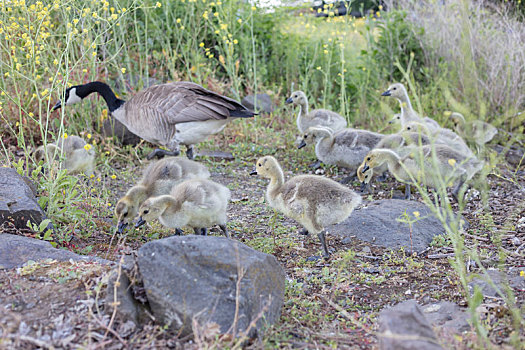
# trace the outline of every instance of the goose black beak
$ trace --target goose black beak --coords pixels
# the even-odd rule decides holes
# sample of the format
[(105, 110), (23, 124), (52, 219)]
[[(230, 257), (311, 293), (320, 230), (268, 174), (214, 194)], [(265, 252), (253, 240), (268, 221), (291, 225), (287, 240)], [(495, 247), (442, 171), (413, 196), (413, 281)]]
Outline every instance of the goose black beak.
[(362, 170), (362, 173), (364, 173), (371, 168), (369, 166), (365, 164), (365, 165)]
[(135, 225), (135, 228), (137, 228), (145, 224), (147, 222), (141, 217), (139, 217), (139, 218)]
[(391, 96), (391, 92), (392, 91), (388, 90), (384, 92), (380, 95), (383, 96)]
[(290, 97), (291, 98), (287, 98), (285, 101), (285, 104), (289, 104), (293, 103), (293, 99)]
[(128, 223), (125, 223), (121, 221), (118, 224), (117, 229), (117, 233), (122, 234), (124, 232), (128, 225)]
[(301, 144), (298, 146), (298, 149), (300, 149), (306, 146), (307, 145), (305, 141), (306, 140), (302, 140)]
[(61, 101), (59, 100), (54, 106), (52, 109), (52, 111), (56, 111), (54, 110), (61, 108)]
[(257, 171), (254, 169), (251, 173), (250, 171), (250, 175), (258, 175)]

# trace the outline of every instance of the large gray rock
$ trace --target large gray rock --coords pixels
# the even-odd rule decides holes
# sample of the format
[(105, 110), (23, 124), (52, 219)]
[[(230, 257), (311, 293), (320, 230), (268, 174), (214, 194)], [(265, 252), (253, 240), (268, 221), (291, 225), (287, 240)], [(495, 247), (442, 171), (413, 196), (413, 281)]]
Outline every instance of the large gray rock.
[(395, 220), (399, 218), (406, 212), (413, 218), (416, 211), (420, 213), (420, 219), (412, 225), (412, 241), (414, 251), (420, 252), (426, 249), (435, 236), (446, 233), (440, 221), (436, 218), (425, 204), (416, 201), (412, 201), (392, 199), (385, 199), (366, 203), (362, 208), (354, 211), (350, 217), (341, 223), (328, 228), (330, 233), (346, 238), (353, 236), (360, 240), (370, 242), (376, 245), (389, 248), (396, 249), (403, 247), (409, 251), (411, 246), (409, 224)]
[(27, 222), (28, 220), (37, 225), (41, 223), (46, 218), (45, 214), (38, 203), (32, 188), (27, 184), (26, 179), (19, 175), (15, 169), (0, 167), (0, 227), (6, 221), (12, 222), (17, 228), (27, 228)]
[[(513, 289), (525, 290), (525, 279), (519, 275), (519, 269), (512, 274), (507, 275), (504, 273), (496, 269), (487, 269), (485, 274), (474, 278), (468, 285), (471, 294), (473, 294), (476, 285), (484, 296), (493, 297), (498, 297), (502, 298), (506, 296), (506, 284)], [(499, 290), (499, 291), (493, 287), (492, 282)]]
[[(120, 283), (115, 286), (116, 276), (108, 283), (108, 303), (114, 305), (118, 299), (117, 313), (125, 320), (131, 320), (136, 323), (146, 322), (148, 311), (161, 325), (169, 325), (171, 329), (183, 335), (193, 334), (193, 322), (206, 329), (213, 329), (215, 324), (219, 332), (239, 335), (244, 332), (250, 337), (254, 337), (264, 330), (265, 324), (273, 324), (279, 319), (284, 297), (285, 283), (285, 273), (273, 256), (259, 252), (239, 242), (222, 237), (207, 237), (190, 235), (181, 237), (175, 236), (147, 243), (139, 249), (137, 258), (135, 263), (138, 267), (139, 274), (130, 276), (130, 262), (125, 263), (126, 267), (122, 269), (127, 276), (121, 273)], [(140, 302), (131, 300), (144, 292), (145, 296)], [(255, 327), (250, 326), (250, 322), (255, 322)]]
[(104, 137), (114, 137), (118, 140), (120, 144), (125, 145), (137, 145), (142, 139), (127, 129), (127, 127), (112, 116), (108, 114), (108, 118), (105, 119), (101, 128), (101, 132)]
[(438, 342), (432, 328), (415, 300), (408, 300), (393, 307), (384, 309), (380, 312), (379, 319), (379, 348), (383, 350), (434, 350), (443, 349)]
[[(271, 98), (268, 94), (257, 94), (255, 95), (248, 95), (243, 98), (241, 102), (245, 107), (251, 110), (258, 112), (262, 112), (270, 114), (274, 111), (274, 105)], [(254, 105), (257, 104), (257, 106)]]
[(9, 269), (21, 266), (29, 260), (36, 261), (47, 259), (52, 259), (60, 261), (67, 261), (71, 259), (76, 261), (81, 260), (94, 261), (102, 263), (108, 263), (110, 262), (99, 258), (79, 255), (69, 251), (54, 248), (49, 242), (22, 236), (7, 234), (0, 234), (0, 269)]

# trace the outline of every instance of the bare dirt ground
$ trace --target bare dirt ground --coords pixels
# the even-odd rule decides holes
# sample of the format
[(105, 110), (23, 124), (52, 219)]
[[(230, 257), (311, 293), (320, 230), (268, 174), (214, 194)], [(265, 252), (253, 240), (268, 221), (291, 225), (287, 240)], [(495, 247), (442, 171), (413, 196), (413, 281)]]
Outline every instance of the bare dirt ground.
[[(264, 252), (275, 255), (287, 273), (287, 290), (280, 323), (268, 330), (263, 339), (250, 343), (253, 348), (336, 348), (368, 349), (377, 347), (377, 314), (385, 307), (409, 299), (415, 299), (422, 305), (446, 299), (466, 307), (467, 299), (449, 259), (453, 250), (449, 239), (438, 240), (423, 256), (409, 256), (403, 250), (393, 251), (377, 247), (354, 239), (346, 243), (330, 235), (327, 243), (335, 252), (329, 262), (319, 258), (321, 247), (316, 237), (305, 237), (297, 234), (297, 224), (268, 208), (262, 200), (267, 180), (248, 175), (260, 151), (247, 147), (244, 151), (234, 150), (235, 161), (214, 160), (208, 157), (197, 159), (206, 163), (212, 172), (212, 179), (228, 186), (232, 191), (232, 200), (229, 209), (229, 228), (233, 238)], [(0, 328), (2, 332), (0, 347), (8, 349), (61, 348), (119, 349), (162, 348), (203, 348), (195, 339), (181, 339), (165, 330), (162, 326), (151, 324), (140, 330), (113, 318), (104, 309), (103, 301), (107, 267), (88, 263), (60, 263), (49, 261), (15, 270), (0, 271)], [(519, 250), (515, 242), (525, 243), (525, 224), (519, 220), (525, 216), (525, 178), (513, 175), (514, 170), (502, 165), (497, 173), (488, 177), (489, 195), (488, 208), (484, 209), (480, 196), (476, 196), (468, 203), (463, 214), (471, 225), (465, 236), (465, 246), (478, 251), (484, 268), (497, 267), (511, 275), (525, 269), (524, 249)], [(146, 241), (173, 234), (156, 223), (142, 230), (129, 232), (125, 237), (115, 237), (110, 205), (102, 217), (92, 218), (98, 225), (87, 234), (73, 233), (65, 248), (113, 260), (140, 247)], [(482, 319), (491, 342), (498, 347), (509, 347), (513, 321), (507, 306), (498, 298), (484, 300), (485, 309)], [(118, 179), (105, 178), (113, 204), (139, 176), (134, 163), (122, 162), (115, 166), (120, 175)], [(269, 152), (281, 159), (287, 175), (307, 172), (313, 158), (275, 148)], [(480, 345), (474, 331), (455, 336), (438, 329), (440, 341), (448, 348), (468, 348)], [(376, 183), (374, 193), (363, 197), (367, 200), (390, 198), (399, 185), (390, 178), (384, 183)], [(220, 341), (212, 337), (206, 344), (220, 348), (234, 346), (227, 340)], [(524, 308), (525, 290), (513, 290), (518, 307)], [(335, 168), (325, 167), (326, 176), (340, 180), (342, 176)], [(471, 273), (479, 272), (479, 266), (472, 264), (468, 266)], [(29, 231), (22, 231), (17, 234), (36, 235)], [(358, 192), (358, 184), (354, 182), (351, 186)], [(522, 329), (518, 337), (525, 339)], [(212, 230), (211, 234), (219, 234), (218, 230)]]

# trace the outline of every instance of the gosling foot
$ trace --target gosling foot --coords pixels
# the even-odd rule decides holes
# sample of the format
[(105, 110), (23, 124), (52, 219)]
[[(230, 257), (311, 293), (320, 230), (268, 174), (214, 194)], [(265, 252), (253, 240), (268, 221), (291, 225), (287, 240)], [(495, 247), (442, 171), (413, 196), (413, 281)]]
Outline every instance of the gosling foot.
[(171, 151), (160, 149), (157, 148), (149, 154), (148, 153), (147, 159), (150, 160), (154, 158), (160, 159), (166, 156), (177, 156), (181, 153), (178, 151)]
[(187, 146), (186, 151), (186, 155), (188, 159), (193, 160), (194, 158), (193, 145), (189, 145), (191, 146)]
[(230, 238), (230, 234), (229, 233), (226, 225), (219, 225), (220, 229), (222, 230), (225, 237)]
[(184, 233), (183, 232), (180, 228), (176, 228), (175, 231), (175, 235), (180, 236)]
[(360, 186), (360, 192), (364, 194), (368, 194), (371, 193), (370, 184), (368, 183), (362, 182)]

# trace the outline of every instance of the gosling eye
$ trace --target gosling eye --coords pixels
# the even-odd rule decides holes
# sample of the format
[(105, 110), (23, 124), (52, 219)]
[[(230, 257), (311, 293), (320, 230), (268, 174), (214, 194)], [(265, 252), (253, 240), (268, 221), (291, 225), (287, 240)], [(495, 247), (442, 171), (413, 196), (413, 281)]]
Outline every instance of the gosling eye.
[(148, 214), (149, 212), (149, 210), (144, 210), (143, 214)]
[(397, 118), (399, 121), (400, 117), (400, 116), (398, 116)]
[(258, 163), (258, 166), (261, 167), (262, 165), (262, 163)]
[(394, 87), (393, 86), (393, 90), (396, 90), (398, 88)]
[(305, 139), (308, 138), (308, 135), (305, 135), (304, 137)]
[(370, 161), (371, 159), (371, 157), (367, 157), (367, 161)]
[(407, 127), (407, 130), (411, 130), (411, 127)]

